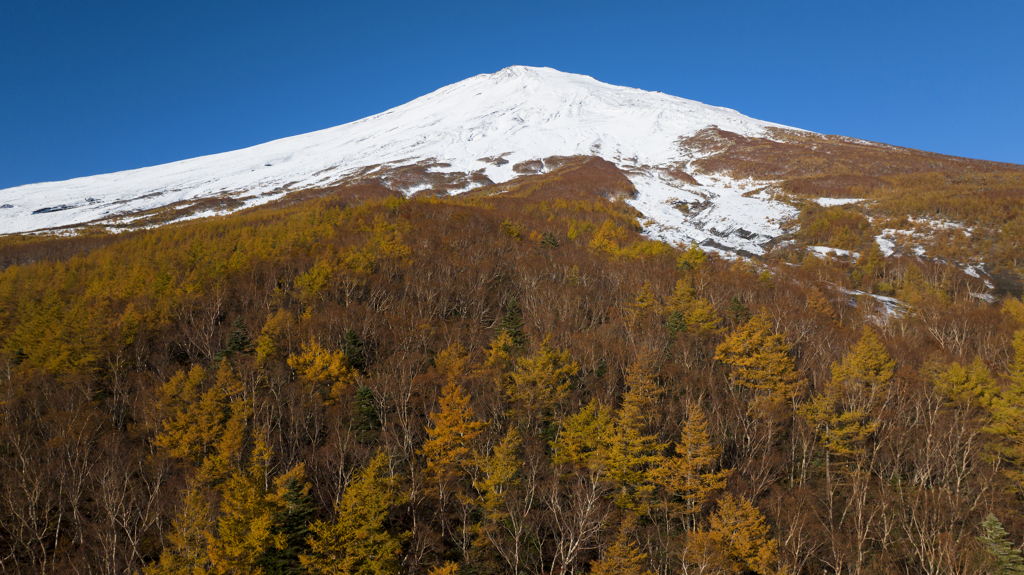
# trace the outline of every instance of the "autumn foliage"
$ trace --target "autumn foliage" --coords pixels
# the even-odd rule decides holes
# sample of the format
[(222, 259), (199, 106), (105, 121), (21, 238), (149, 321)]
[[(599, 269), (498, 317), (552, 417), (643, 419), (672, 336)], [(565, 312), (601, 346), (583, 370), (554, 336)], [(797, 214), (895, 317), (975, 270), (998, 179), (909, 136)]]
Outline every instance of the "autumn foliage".
[[(691, 245), (677, 248), (643, 238), (626, 179), (605, 163), (570, 157), (553, 172), (466, 197), (397, 197), (342, 188), (234, 214), (115, 236), (4, 239), (0, 250), (0, 545), (3, 572), (554, 574), (599, 573), (985, 573), (999, 565), (1017, 566), (1024, 525), (1024, 305), (1010, 295), (993, 304), (972, 296), (971, 280), (943, 262), (906, 257), (840, 262), (780, 249), (761, 261), (728, 260)], [(808, 237), (832, 237), (817, 221), (841, 224), (859, 246), (861, 218), (808, 214)], [(893, 310), (852, 288), (870, 284), (869, 292), (890, 289), (901, 305)], [(843, 180), (877, 194), (909, 183)], [(731, 145), (707, 135), (707, 146)]]

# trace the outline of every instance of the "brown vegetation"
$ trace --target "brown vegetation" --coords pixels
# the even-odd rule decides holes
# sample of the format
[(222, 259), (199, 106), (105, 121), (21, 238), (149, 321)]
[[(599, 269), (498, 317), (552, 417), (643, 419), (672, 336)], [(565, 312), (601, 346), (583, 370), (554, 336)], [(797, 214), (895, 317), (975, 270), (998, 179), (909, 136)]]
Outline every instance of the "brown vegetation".
[[(754, 265), (672, 248), (640, 237), (635, 211), (618, 200), (633, 188), (614, 166), (593, 158), (570, 158), (553, 171), (463, 196), (404, 199), (373, 183), (315, 191), (231, 215), (113, 236), (3, 238), (0, 246), (0, 518), (0, 564), (6, 572), (173, 572), (584, 573), (992, 573), (981, 522), (993, 512), (1016, 544), (1024, 533), (1020, 421), (1024, 416), (1024, 305), (1015, 299), (997, 306), (972, 298), (969, 282), (940, 263), (868, 257), (844, 264), (786, 251)], [(869, 296), (852, 301), (845, 289), (884, 284), (907, 305), (902, 315), (887, 315)], [(862, 219), (823, 210), (809, 215), (808, 234), (824, 220), (860, 238)]]

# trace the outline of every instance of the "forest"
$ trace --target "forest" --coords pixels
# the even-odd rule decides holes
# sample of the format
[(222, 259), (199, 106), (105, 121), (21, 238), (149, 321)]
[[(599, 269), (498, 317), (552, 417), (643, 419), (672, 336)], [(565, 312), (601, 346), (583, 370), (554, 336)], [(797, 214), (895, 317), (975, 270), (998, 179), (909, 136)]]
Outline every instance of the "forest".
[[(880, 254), (860, 208), (804, 209), (792, 238), (758, 259), (733, 258), (646, 239), (639, 213), (622, 201), (629, 181), (599, 161), (573, 161), (504, 194), (401, 197), (378, 185), (360, 184), (295, 194), (259, 208), (138, 231), (0, 237), (0, 571), (5, 573), (570, 575), (767, 574), (972, 574), (1024, 572), (1024, 303), (1013, 292), (978, 298), (980, 282), (942, 258)], [(852, 258), (819, 257), (802, 246), (829, 245), (861, 251)], [(1013, 251), (999, 223), (984, 244)]]

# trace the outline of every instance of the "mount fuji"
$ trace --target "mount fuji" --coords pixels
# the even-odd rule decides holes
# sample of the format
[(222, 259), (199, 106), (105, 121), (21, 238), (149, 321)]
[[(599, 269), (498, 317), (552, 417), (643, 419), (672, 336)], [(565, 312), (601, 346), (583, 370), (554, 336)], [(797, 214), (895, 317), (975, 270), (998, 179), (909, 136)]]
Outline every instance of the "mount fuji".
[(738, 112), (660, 93), (606, 84), (587, 76), (543, 68), (513, 66), (492, 74), (479, 75), (438, 90), (396, 108), (348, 124), (238, 150), (151, 167), (58, 182), (33, 184), (0, 190), (0, 234), (22, 233), (99, 226), (113, 231), (153, 225), (148, 217), (159, 211), (172, 213), (161, 222), (220, 214), (269, 202), (291, 192), (373, 179), (401, 193), (461, 193), (552, 169), (551, 157), (596, 156), (614, 164), (633, 183), (636, 193), (627, 201), (643, 215), (646, 234), (673, 243), (698, 242), (722, 250), (762, 253), (764, 243), (782, 234), (781, 226), (797, 209), (778, 199), (771, 180), (740, 178), (693, 168), (693, 162), (715, 153), (699, 135), (713, 129), (736, 137), (772, 140), (786, 134), (811, 133), (743, 116)]

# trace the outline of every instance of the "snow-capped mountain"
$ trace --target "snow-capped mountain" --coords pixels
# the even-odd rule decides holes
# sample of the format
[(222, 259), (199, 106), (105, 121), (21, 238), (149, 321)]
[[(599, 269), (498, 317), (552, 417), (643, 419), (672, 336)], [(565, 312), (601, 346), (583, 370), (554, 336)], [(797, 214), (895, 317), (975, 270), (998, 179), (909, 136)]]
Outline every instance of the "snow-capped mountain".
[[(794, 213), (790, 206), (774, 201), (764, 188), (765, 182), (741, 182), (716, 174), (688, 173), (685, 178), (672, 177), (706, 153), (685, 145), (683, 140), (711, 126), (746, 137), (769, 137), (769, 129), (786, 127), (749, 118), (735, 111), (663, 94), (602, 83), (588, 76), (560, 72), (552, 69), (514, 66), (492, 74), (479, 75), (441, 89), (383, 113), (337, 127), (274, 141), (245, 149), (129, 171), (0, 190), (0, 233), (18, 233), (91, 223), (123, 226), (158, 207), (186, 205), (199, 199), (232, 198), (233, 209), (274, 200), (284, 193), (374, 176), (388, 186), (409, 194), (437, 186), (428, 181), (417, 183), (392, 177), (394, 168), (419, 164), (425, 173), (441, 175), (445, 192), (459, 193), (487, 184), (505, 182), (520, 175), (526, 162), (557, 156), (592, 155), (608, 160), (624, 171), (638, 191), (630, 203), (646, 216), (645, 231), (656, 237), (674, 242), (696, 241), (760, 254), (760, 244), (780, 233), (779, 223)], [(696, 210), (677, 209), (684, 204), (700, 207)]]

